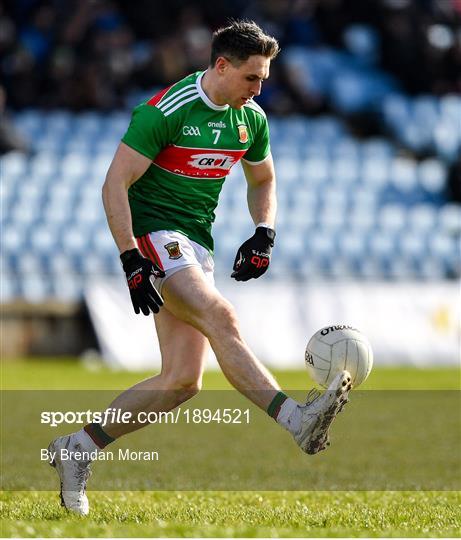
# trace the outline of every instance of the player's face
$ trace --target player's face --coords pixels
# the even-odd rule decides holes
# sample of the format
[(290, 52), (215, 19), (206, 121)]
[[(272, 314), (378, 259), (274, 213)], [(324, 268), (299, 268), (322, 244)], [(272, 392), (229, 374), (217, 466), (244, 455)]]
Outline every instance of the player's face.
[(247, 61), (238, 65), (234, 65), (227, 60), (227, 65), (222, 78), (222, 93), (227, 104), (236, 109), (242, 108), (247, 101), (261, 93), (262, 84), (269, 76), (270, 59), (263, 56), (255, 55), (249, 57)]

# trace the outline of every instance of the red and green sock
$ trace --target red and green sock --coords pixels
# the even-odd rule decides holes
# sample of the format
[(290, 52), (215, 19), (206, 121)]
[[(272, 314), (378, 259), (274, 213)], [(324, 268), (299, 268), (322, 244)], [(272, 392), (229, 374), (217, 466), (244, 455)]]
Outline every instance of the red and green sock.
[(267, 413), (286, 429), (293, 433), (297, 432), (300, 426), (301, 418), (301, 411), (297, 402), (280, 391), (274, 397), (267, 409)]

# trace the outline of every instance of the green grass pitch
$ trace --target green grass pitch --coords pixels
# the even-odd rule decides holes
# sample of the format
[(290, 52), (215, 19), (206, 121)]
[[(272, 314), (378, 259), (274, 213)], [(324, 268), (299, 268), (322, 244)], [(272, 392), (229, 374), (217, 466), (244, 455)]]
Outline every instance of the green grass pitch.
[[(71, 516), (59, 506), (56, 492), (18, 492), (4, 491), (0, 500), (2, 519), (0, 532), (2, 537), (367, 537), (459, 537), (461, 520), (461, 494), (457, 491), (238, 491), (89, 492), (91, 511), (89, 518)], [(4, 362), (1, 371), (1, 385), (4, 389), (122, 389), (150, 374), (112, 372), (104, 368), (88, 368), (70, 359), (61, 361), (43, 359), (25, 362)], [(460, 390), (460, 371), (453, 369), (375, 368), (362, 389), (377, 390), (398, 389)], [(281, 372), (276, 375), (282, 387), (297, 390), (309, 388), (306, 372)], [(204, 389), (225, 389), (230, 387), (219, 373), (205, 373)]]

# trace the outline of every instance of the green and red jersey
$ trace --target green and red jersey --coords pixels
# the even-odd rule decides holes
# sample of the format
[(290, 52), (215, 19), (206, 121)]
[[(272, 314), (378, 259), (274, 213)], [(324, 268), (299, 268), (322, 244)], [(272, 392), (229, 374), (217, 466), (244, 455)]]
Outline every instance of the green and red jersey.
[(121, 141), (153, 161), (142, 177), (130, 187), (128, 193), (133, 225), (133, 233), (138, 237), (153, 231), (164, 230), (174, 230), (182, 233), (211, 251), (213, 247), (211, 229), (220, 192), (224, 181), (233, 166), (242, 158), (253, 165), (263, 161), (270, 155), (269, 132), (266, 116), (259, 105), (251, 100), (238, 111), (227, 105), (219, 106), (210, 101), (202, 89), (201, 82), (204, 72), (196, 72), (162, 91), (134, 109), (130, 125)]

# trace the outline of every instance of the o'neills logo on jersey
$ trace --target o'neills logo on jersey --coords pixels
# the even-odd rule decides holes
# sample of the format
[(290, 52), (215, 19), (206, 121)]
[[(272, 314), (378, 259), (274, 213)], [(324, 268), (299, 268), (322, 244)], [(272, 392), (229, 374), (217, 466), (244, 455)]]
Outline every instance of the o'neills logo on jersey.
[(229, 170), (235, 162), (235, 158), (232, 156), (224, 154), (220, 154), (212, 153), (214, 154), (205, 153), (203, 154), (196, 154), (191, 156), (192, 160), (188, 162), (188, 165), (195, 168), (202, 169), (215, 169), (219, 168), (222, 169)]
[(233, 165), (235, 165), (245, 153), (247, 149), (241, 150), (228, 149), (190, 148), (171, 145), (162, 150), (158, 155), (154, 161), (155, 165), (171, 173), (189, 177), (208, 178), (222, 178), (228, 175)]

